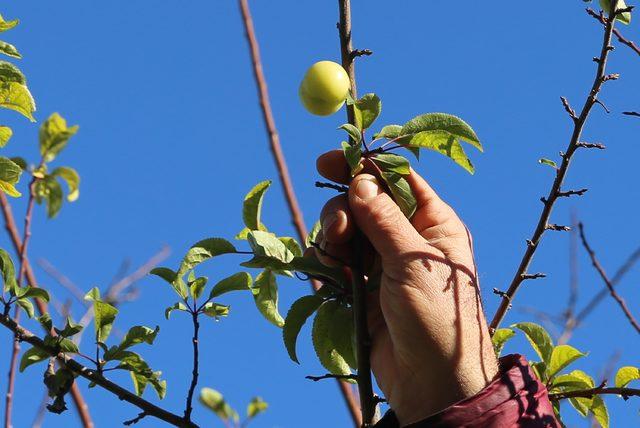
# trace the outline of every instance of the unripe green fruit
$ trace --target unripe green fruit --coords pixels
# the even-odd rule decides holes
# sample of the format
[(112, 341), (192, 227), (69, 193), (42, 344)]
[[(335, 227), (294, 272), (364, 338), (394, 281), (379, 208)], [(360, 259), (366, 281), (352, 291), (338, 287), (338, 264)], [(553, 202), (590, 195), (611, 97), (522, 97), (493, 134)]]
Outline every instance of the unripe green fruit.
[(320, 61), (311, 66), (306, 73), (301, 83), (299, 90), (299, 95), (302, 102), (306, 109), (311, 113), (316, 115), (325, 116), (331, 115), (340, 109), (344, 103), (350, 88), (350, 83), (349, 76), (341, 65), (331, 61)]

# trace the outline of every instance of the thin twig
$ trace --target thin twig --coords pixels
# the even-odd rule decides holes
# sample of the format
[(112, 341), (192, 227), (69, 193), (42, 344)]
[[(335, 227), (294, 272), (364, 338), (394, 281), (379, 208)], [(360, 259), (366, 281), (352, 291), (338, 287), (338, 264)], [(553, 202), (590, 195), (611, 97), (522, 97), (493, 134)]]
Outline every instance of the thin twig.
[(554, 401), (571, 398), (581, 397), (584, 398), (590, 398), (596, 395), (604, 395), (608, 394), (619, 395), (626, 399), (632, 396), (640, 396), (640, 389), (628, 388), (606, 387), (597, 387), (592, 389), (569, 391), (549, 394), (549, 398)]
[[(579, 116), (574, 121), (573, 132), (566, 151), (562, 157), (562, 161), (548, 195), (544, 201), (544, 206), (533, 234), (529, 240), (525, 253), (506, 293), (508, 298), (504, 297), (490, 324), (490, 331), (494, 333), (504, 318), (509, 308), (510, 303), (523, 281), (522, 274), (527, 272), (542, 238), (548, 227), (553, 207), (559, 196), (573, 156), (577, 149), (585, 146), (580, 144), (581, 136), (588, 118), (594, 106), (598, 101), (598, 97), (605, 79), (607, 62), (611, 48), (611, 40), (616, 19), (607, 19), (599, 58), (597, 60), (597, 71), (591, 89)], [(618, 0), (613, 0), (610, 16), (613, 16)]]
[[(199, 313), (195, 311), (192, 312), (193, 332), (192, 344), (193, 346), (193, 359), (192, 378), (187, 397), (184, 418), (185, 420), (190, 422), (193, 408), (192, 403), (195, 389), (198, 383), (199, 371), (199, 328), (200, 326), (198, 318)], [(198, 306), (194, 300), (194, 308)]]
[[(16, 252), (19, 253), (22, 246), (22, 240), (19, 234), (17, 226), (10, 205), (4, 192), (0, 192), (0, 205), (5, 221), (5, 228), (10, 237)], [(71, 393), (73, 401), (84, 428), (93, 428), (94, 426), (91, 416), (89, 412), (88, 406), (75, 382), (71, 388)], [(38, 283), (27, 258), (25, 258), (25, 267), (27, 280), (30, 286), (34, 287), (38, 287)], [(48, 312), (46, 303), (36, 298), (35, 305), (40, 315)], [(55, 335), (55, 331), (51, 330), (50, 334)]]
[[(293, 186), (281, 145), (270, 104), (268, 89), (261, 62), (259, 46), (255, 32), (249, 6), (247, 0), (238, 0), (243, 20), (244, 28), (249, 45), (254, 76), (258, 90), (261, 109), (268, 136), (271, 151), (278, 171), (280, 182), (283, 188), (291, 217), (300, 241), (304, 242), (308, 234), (303, 217)], [(360, 425), (360, 417), (357, 404), (350, 385), (340, 381), (338, 384), (355, 425)], [(320, 290), (321, 282), (312, 279), (311, 283), (314, 290)]]
[(198, 426), (192, 422), (188, 422), (183, 418), (157, 406), (105, 378), (105, 377), (96, 371), (79, 363), (64, 353), (59, 353), (54, 349), (46, 345), (42, 339), (38, 337), (28, 330), (17, 324), (9, 317), (4, 315), (0, 315), (0, 324), (7, 328), (19, 337), (21, 341), (26, 342), (56, 358), (58, 363), (70, 370), (75, 374), (88, 380), (113, 394), (121, 400), (128, 402), (139, 408), (151, 416), (155, 417), (175, 426), (180, 427), (194, 428)]
[[(617, 38), (619, 42), (627, 46), (633, 50), (636, 54), (640, 55), (640, 48), (637, 44), (630, 40), (624, 37), (619, 30), (614, 28), (613, 33)], [(587, 9), (588, 14), (593, 17), (597, 20), (604, 25), (606, 25), (608, 20), (601, 14), (599, 14), (594, 11), (590, 9)]]
[(315, 382), (317, 382), (321, 380), (330, 379), (351, 380), (356, 380), (357, 376), (351, 374), (347, 375), (346, 375), (324, 374), (326, 375), (316, 376), (305, 376), (306, 379), (311, 380)]
[(68, 277), (62, 273), (50, 262), (47, 259), (41, 258), (37, 260), (37, 264), (43, 269), (43, 271), (69, 292), (76, 300), (84, 306), (91, 306), (84, 298), (85, 293)]
[[(370, 356), (371, 352), (371, 341), (367, 321), (367, 294), (365, 277), (360, 266), (362, 261), (357, 258), (350, 270), (352, 286), (357, 368), (357, 380), (362, 416), (362, 427), (368, 427), (373, 425), (377, 403), (374, 398), (371, 370)], [(338, 0), (339, 10), (339, 21), (338, 25), (341, 53), (341, 62), (350, 79), (351, 95), (355, 100), (357, 97), (357, 90), (355, 76), (355, 67), (352, 42), (351, 4), (350, 0)], [(354, 252), (358, 255), (362, 254), (361, 248), (365, 238), (359, 231), (354, 238), (355, 247)], [(347, 105), (347, 111), (348, 123), (356, 125), (354, 105)]]
[(586, 238), (584, 231), (584, 227), (582, 223), (578, 225), (583, 246), (589, 255), (593, 266), (597, 271), (604, 282), (610, 294), (620, 307), (631, 325), (632, 325), (637, 332), (640, 333), (640, 325), (631, 313), (623, 298), (616, 292), (612, 283), (596, 256), (594, 251), (590, 246)]

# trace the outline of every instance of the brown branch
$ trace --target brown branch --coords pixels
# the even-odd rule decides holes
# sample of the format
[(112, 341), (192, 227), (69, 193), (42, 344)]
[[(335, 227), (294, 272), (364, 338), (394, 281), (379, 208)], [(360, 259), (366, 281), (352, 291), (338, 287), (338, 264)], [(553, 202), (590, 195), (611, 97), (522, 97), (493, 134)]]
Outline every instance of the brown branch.
[(70, 370), (75, 374), (92, 382), (115, 395), (121, 400), (126, 401), (144, 411), (147, 415), (152, 416), (178, 427), (197, 428), (196, 424), (187, 421), (183, 418), (159, 407), (132, 393), (115, 383), (107, 379), (97, 371), (82, 365), (64, 353), (59, 353), (54, 349), (46, 345), (42, 339), (36, 336), (28, 330), (17, 324), (9, 317), (4, 315), (0, 315), (0, 324), (7, 328), (17, 335), (21, 341), (26, 342), (35, 347), (46, 352), (57, 360), (58, 363)]
[[(637, 44), (630, 40), (624, 37), (619, 30), (614, 28), (613, 33), (617, 38), (619, 42), (627, 46), (633, 50), (636, 54), (640, 55), (640, 48)], [(588, 14), (600, 22), (601, 24), (606, 25), (609, 20), (602, 15), (603, 14), (599, 14), (594, 11), (590, 9), (587, 9)]]
[(579, 227), (580, 235), (583, 246), (589, 255), (593, 266), (597, 271), (604, 282), (610, 294), (620, 307), (631, 325), (632, 325), (637, 332), (640, 333), (640, 325), (631, 313), (626, 303), (615, 290), (614, 286), (596, 256), (594, 251), (590, 246), (586, 238), (584, 231), (584, 226), (580, 222)]
[[(186, 401), (186, 405), (184, 415), (184, 419), (189, 422), (191, 421), (191, 416), (193, 408), (192, 403), (195, 389), (197, 385), (199, 374), (199, 330), (200, 326), (198, 318), (199, 313), (196, 311), (192, 311), (193, 333), (192, 343), (193, 347), (193, 358), (192, 377)], [(197, 307), (195, 300), (194, 301), (194, 308)]]
[[(283, 152), (280, 143), (279, 137), (270, 104), (268, 89), (261, 62), (259, 46), (247, 0), (238, 0), (243, 20), (244, 28), (249, 45), (254, 76), (258, 90), (261, 109), (269, 140), (270, 148), (275, 161), (279, 176), (280, 182), (283, 188), (290, 213), (300, 241), (304, 242), (308, 234), (300, 207), (296, 196)], [(360, 417), (357, 404), (350, 385), (343, 382), (337, 382), (355, 425), (360, 425)], [(312, 279), (311, 284), (316, 292), (322, 285), (319, 281)]]
[[(22, 246), (22, 240), (19, 235), (15, 220), (10, 205), (4, 192), (0, 192), (0, 208), (4, 217), (5, 223), (5, 228), (10, 237), (14, 247), (15, 251), (19, 253)], [(93, 428), (94, 426), (87, 404), (78, 388), (76, 384), (72, 384), (71, 394), (83, 427), (86, 428)], [(27, 258), (25, 260), (25, 271), (28, 284), (33, 287), (38, 287), (38, 283)], [(35, 300), (36, 308), (40, 315), (48, 312), (46, 303), (38, 299)], [(50, 333), (55, 335), (55, 331)]]
[[(582, 109), (577, 119), (573, 121), (573, 131), (566, 151), (562, 157), (562, 161), (548, 195), (544, 201), (544, 205), (537, 224), (532, 236), (529, 240), (525, 253), (507, 291), (507, 296), (502, 298), (500, 305), (493, 318), (490, 325), (490, 331), (494, 332), (499, 326), (509, 309), (509, 305), (523, 281), (522, 274), (527, 272), (542, 238), (549, 225), (549, 221), (555, 203), (558, 199), (573, 156), (578, 148), (585, 147), (580, 141), (587, 120), (593, 108), (598, 102), (598, 97), (605, 80), (607, 61), (612, 48), (611, 43), (615, 19), (607, 19), (599, 58), (597, 58), (597, 69), (593, 84)], [(613, 16), (618, 0), (612, 2), (611, 16)]]
[[(361, 267), (361, 260), (356, 260), (355, 267), (351, 267), (355, 336), (357, 368), (357, 380), (362, 416), (362, 427), (372, 426), (374, 420), (377, 403), (373, 391), (370, 356), (371, 352), (371, 339), (369, 333), (367, 318), (367, 298), (366, 281)], [(355, 76), (355, 68), (352, 41), (351, 6), (350, 0), (338, 0), (339, 10), (339, 21), (338, 25), (341, 53), (341, 63), (350, 78), (351, 96), (357, 100), (357, 90)], [(361, 248), (365, 238), (359, 231), (354, 238), (355, 254), (362, 254)], [(356, 125), (354, 105), (347, 105), (347, 115), (349, 124)]]
[(571, 398), (581, 397), (584, 398), (590, 398), (596, 395), (607, 395), (605, 394), (619, 395), (626, 399), (632, 396), (640, 396), (640, 389), (609, 387), (597, 387), (592, 389), (569, 391), (549, 394), (549, 398), (554, 401)]
[(53, 279), (70, 293), (78, 302), (87, 307), (91, 306), (84, 298), (85, 293), (68, 277), (62, 273), (50, 262), (47, 259), (41, 258), (37, 260), (37, 264), (43, 269), (45, 273)]

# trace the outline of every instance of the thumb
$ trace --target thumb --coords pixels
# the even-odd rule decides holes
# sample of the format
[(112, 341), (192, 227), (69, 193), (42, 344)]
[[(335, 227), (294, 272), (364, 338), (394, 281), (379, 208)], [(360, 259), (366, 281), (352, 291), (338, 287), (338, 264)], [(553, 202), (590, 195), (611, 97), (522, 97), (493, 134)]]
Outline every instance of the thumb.
[(407, 253), (424, 249), (424, 241), (390, 196), (383, 191), (375, 177), (367, 174), (362, 174), (355, 177), (349, 187), (349, 205), (357, 224), (383, 259), (396, 258)]

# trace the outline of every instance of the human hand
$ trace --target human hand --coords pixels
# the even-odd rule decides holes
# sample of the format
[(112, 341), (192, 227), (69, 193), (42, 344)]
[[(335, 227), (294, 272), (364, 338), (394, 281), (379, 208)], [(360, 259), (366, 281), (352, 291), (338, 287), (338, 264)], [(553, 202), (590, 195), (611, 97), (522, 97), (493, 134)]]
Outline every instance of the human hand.
[[(379, 289), (371, 293), (368, 303), (369, 328), (372, 341), (371, 364), (377, 382), (402, 425), (417, 422), (467, 397), (474, 395), (491, 382), (498, 372), (497, 363), (481, 304), (470, 234), (456, 214), (414, 170), (407, 178), (417, 200), (417, 209), (411, 220), (407, 219), (373, 175), (364, 173), (351, 180), (342, 151), (332, 151), (321, 156), (317, 163), (318, 171), (326, 178), (335, 182), (349, 185), (348, 194), (335, 197), (327, 202), (321, 213), (322, 231), (317, 240), (322, 249), (317, 255), (325, 264), (335, 264), (335, 258), (352, 262), (355, 256), (364, 259), (364, 269), (370, 276), (381, 270), (381, 283)], [(361, 230), (371, 244), (371, 254), (354, 254), (352, 241), (357, 228)]]

